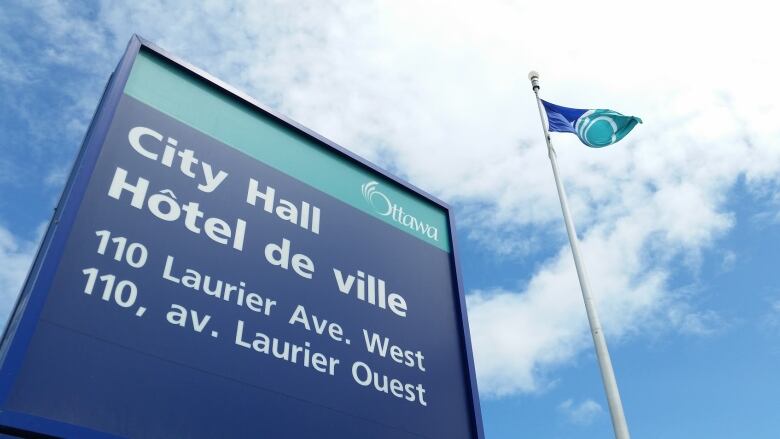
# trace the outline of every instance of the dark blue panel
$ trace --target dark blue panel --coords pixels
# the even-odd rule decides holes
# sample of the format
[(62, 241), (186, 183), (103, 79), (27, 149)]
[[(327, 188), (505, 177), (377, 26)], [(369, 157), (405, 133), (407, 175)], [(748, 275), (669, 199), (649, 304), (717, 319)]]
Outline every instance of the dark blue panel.
[[(312, 437), (470, 437), (474, 435), (468, 365), (464, 351), (458, 293), (454, 280), (451, 255), (266, 166), (125, 95), (119, 105), (74, 224), (39, 321), (3, 409), (124, 436), (141, 437)], [(169, 223), (130, 205), (131, 193), (124, 192), (118, 201), (106, 195), (118, 166), (126, 170), (133, 184), (141, 177), (150, 181), (147, 197), (169, 189), (180, 204), (195, 201), (206, 217), (219, 217), (233, 226), (239, 218), (246, 221), (246, 236), (242, 252), (187, 230), (183, 218)], [(135, 126), (145, 126), (177, 140), (179, 149), (190, 148), (198, 159), (230, 174), (214, 193), (206, 194), (196, 188), (197, 182), (178, 171), (137, 154), (128, 143), (128, 131)], [(180, 277), (186, 267), (231, 284), (245, 283), (245, 290), (276, 301), (269, 316), (163, 279), (162, 274), (168, 256), (173, 256), (172, 275)], [(276, 196), (298, 204), (304, 200), (322, 210), (319, 236), (244, 202), (250, 177), (276, 189)], [(333, 376), (236, 345), (237, 321), (244, 322), (244, 339), (258, 332), (340, 360)], [(332, 267), (354, 275), (358, 269), (386, 280), (388, 292), (399, 292), (408, 302), (408, 316), (402, 317), (339, 292)], [(353, 362), (364, 361), (373, 371), (425, 388), (425, 406), (358, 385), (350, 374)], [(84, 293), (87, 277), (82, 271), (89, 267), (135, 283), (138, 288), (138, 302), (129, 309), (101, 300), (102, 283), (97, 282), (91, 296)], [(424, 353), (424, 372), (366, 352), (362, 334), (362, 329), (379, 333), (404, 348)], [(270, 242), (281, 243), (283, 237), (290, 241), (293, 252), (308, 255), (317, 267), (311, 280), (266, 263), (263, 249)], [(113, 244), (104, 255), (99, 255), (97, 230), (110, 230), (112, 235), (144, 244), (150, 256), (142, 268), (113, 260)], [(350, 345), (287, 323), (297, 305), (303, 305), (310, 314), (341, 325)], [(202, 333), (170, 324), (165, 318), (173, 303), (211, 317)], [(148, 309), (141, 317), (135, 315), (139, 305)]]

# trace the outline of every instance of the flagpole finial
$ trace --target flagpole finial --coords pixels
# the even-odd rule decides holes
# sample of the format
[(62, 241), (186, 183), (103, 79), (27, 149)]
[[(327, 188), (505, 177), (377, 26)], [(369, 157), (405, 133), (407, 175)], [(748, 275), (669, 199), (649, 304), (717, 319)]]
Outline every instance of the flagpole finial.
[(534, 91), (538, 91), (540, 87), (539, 84), (539, 78), (540, 76), (538, 72), (534, 70), (533, 70), (529, 72), (528, 77), (532, 84), (532, 88)]

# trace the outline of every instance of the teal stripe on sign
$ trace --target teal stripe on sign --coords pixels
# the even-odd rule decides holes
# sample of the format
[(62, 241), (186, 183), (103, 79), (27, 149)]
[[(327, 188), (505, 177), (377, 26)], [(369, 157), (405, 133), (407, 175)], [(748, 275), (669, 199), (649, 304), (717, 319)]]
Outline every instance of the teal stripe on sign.
[(136, 59), (125, 89), (126, 94), (264, 163), (352, 206), (445, 251), (450, 251), (448, 221), (444, 210), (380, 175), (355, 164), (309, 137), (262, 112), (248, 106), (217, 87), (204, 82), (160, 57), (141, 50)]

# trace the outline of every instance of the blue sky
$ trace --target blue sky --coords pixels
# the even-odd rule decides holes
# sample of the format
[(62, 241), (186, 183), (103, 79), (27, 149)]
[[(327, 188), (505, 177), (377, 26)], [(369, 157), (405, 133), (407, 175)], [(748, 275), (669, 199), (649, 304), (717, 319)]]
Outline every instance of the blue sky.
[(0, 306), (0, 320), (7, 317), (105, 83), (134, 31), (340, 144), (454, 204), (464, 273), (487, 438), (610, 438), (610, 422), (533, 99), (525, 74), (533, 68), (542, 72), (542, 96), (555, 103), (581, 108), (608, 108), (642, 117), (645, 122), (617, 146), (591, 151), (570, 135), (553, 135), (633, 436), (639, 438), (775, 438), (780, 430), (776, 409), (780, 387), (780, 287), (776, 276), (780, 250), (780, 105), (773, 14), (761, 3), (744, 2), (732, 9), (714, 4), (705, 12), (673, 2), (626, 6), (621, 2), (545, 6), (519, 2), (207, 2), (195, 9), (187, 2), (12, 2), (0, 11)]

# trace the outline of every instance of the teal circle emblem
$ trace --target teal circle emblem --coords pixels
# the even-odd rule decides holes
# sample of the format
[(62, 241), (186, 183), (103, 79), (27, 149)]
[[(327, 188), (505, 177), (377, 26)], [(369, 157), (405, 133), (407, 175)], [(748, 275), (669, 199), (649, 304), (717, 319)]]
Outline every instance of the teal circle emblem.
[(581, 141), (587, 145), (593, 147), (602, 147), (610, 145), (619, 140), (618, 134), (619, 128), (615, 116), (621, 116), (610, 110), (591, 110), (583, 114), (577, 121), (575, 127), (576, 132)]

